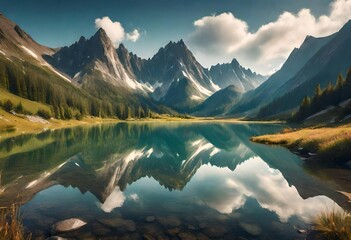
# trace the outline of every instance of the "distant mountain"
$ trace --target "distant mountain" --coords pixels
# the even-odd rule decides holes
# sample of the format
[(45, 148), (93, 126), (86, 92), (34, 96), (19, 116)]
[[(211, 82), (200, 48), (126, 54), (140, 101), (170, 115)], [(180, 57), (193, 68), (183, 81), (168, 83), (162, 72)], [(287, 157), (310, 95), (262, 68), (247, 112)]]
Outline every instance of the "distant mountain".
[(248, 69), (243, 68), (235, 58), (234, 58), (231, 63), (223, 64), (218, 64), (210, 68), (209, 73), (214, 83), (220, 87), (225, 88), (231, 85), (235, 86), (237, 90), (243, 93), (256, 88), (266, 80), (266, 77), (255, 73)]
[(350, 46), (351, 38), (351, 20), (343, 26), (341, 30), (334, 35), (331, 40), (317, 51), (314, 55), (301, 69), (297, 74), (276, 90), (275, 96), (279, 96), (272, 99), (271, 103), (264, 107), (260, 110), (259, 117), (265, 117), (273, 115), (292, 109), (300, 104), (304, 96), (310, 96), (314, 93), (316, 85), (320, 84), (322, 88), (326, 87), (329, 82), (333, 82), (336, 76), (340, 73), (346, 75), (347, 71), (351, 65), (351, 44)]
[(64, 47), (62, 48), (52, 56), (50, 63), (67, 74), (78, 84), (84, 84), (85, 81), (91, 81), (94, 79), (102, 80), (115, 86), (131, 90), (136, 90), (142, 92), (146, 92), (150, 91), (147, 87), (138, 83), (133, 77), (129, 71), (128, 73), (120, 61), (112, 42), (109, 38), (104, 30), (100, 28), (93, 37), (88, 40), (81, 36), (80, 40), (69, 47)]
[[(150, 88), (152, 92), (151, 95), (154, 99), (170, 107), (174, 107), (181, 112), (187, 111), (196, 105), (202, 102), (208, 97), (221, 88), (214, 84), (209, 74), (208, 70), (201, 66), (182, 40), (178, 42), (170, 42), (164, 47), (159, 50), (152, 58), (147, 60), (139, 58), (135, 54), (131, 53), (121, 44), (117, 50), (119, 58), (127, 71), (138, 80), (138, 82)], [(181, 101), (179, 103), (173, 98), (177, 92), (177, 99)], [(180, 81), (184, 85), (179, 85), (179, 79)]]
[(242, 89), (240, 88), (238, 89), (235, 85), (231, 85), (227, 87), (218, 91), (208, 98), (194, 110), (193, 114), (197, 116), (210, 116), (223, 115), (227, 113), (240, 99), (242, 95)]
[(263, 84), (254, 90), (249, 92), (245, 94), (240, 102), (233, 108), (232, 113), (241, 114), (246, 114), (244, 113), (252, 114), (256, 114), (259, 108), (263, 105), (268, 103), (281, 94), (282, 93), (277, 90), (281, 87), (299, 71), (308, 61), (312, 57), (324, 46), (335, 36), (333, 35), (327, 37), (317, 38), (308, 35), (300, 47), (293, 50), (286, 61), (280, 69), (266, 80)]
[(184, 78), (179, 79), (179, 78), (175, 81), (172, 82), (167, 92), (160, 100), (160, 102), (166, 105), (171, 107), (176, 110), (182, 112), (188, 112), (196, 106), (203, 101), (203, 98), (198, 96), (198, 90), (194, 85), (189, 78), (184, 77)]
[[(52, 49), (39, 44), (13, 22), (0, 15), (0, 57), (3, 64), (0, 68), (0, 75), (7, 76), (16, 76), (11, 81), (4, 78), (2, 85), (14, 94), (36, 101), (40, 101), (55, 107), (55, 116), (61, 118), (64, 114), (63, 110), (101, 116), (117, 116), (123, 118), (130, 116), (145, 116), (149, 110), (157, 112), (174, 112), (170, 108), (175, 109), (179, 112), (190, 112), (221, 88), (225, 88), (230, 85), (234, 85), (237, 92), (244, 92), (258, 86), (265, 78), (242, 67), (235, 59), (229, 64), (217, 65), (208, 70), (200, 64), (182, 40), (175, 42), (170, 42), (159, 50), (151, 59), (143, 59), (128, 51), (122, 43), (116, 49), (104, 30), (100, 29), (89, 39), (82, 37), (72, 45), (56, 49)], [(26, 80), (26, 71), (16, 71), (20, 69), (27, 69), (25, 65), (31, 65), (30, 80)], [(36, 88), (35, 92), (29, 90), (24, 82), (30, 82), (31, 88)], [(7, 73), (8, 64), (13, 65)], [(62, 89), (52, 94), (53, 89)], [(60, 83), (63, 79), (67, 83)], [(37, 91), (44, 94), (38, 95)], [(49, 79), (53, 77), (55, 81)], [(36, 74), (40, 75), (39, 79)]]
[[(151, 74), (146, 65), (148, 61), (149, 60), (143, 59), (141, 58), (131, 52), (128, 51), (125, 46), (121, 43), (117, 49), (116, 50), (118, 57), (120, 61), (123, 65), (126, 71), (132, 78), (136, 79), (141, 83), (147, 82), (152, 78)], [(154, 88), (151, 85), (147, 84), (145, 85), (149, 87), (153, 92)]]
[[(102, 80), (119, 88), (121, 87), (132, 93), (139, 93), (152, 96), (155, 100), (181, 111), (187, 110), (204, 100), (220, 88), (213, 83), (209, 75), (207, 70), (200, 65), (182, 40), (178, 42), (171, 42), (157, 52), (151, 59), (145, 60), (128, 51), (122, 43), (118, 48), (114, 49), (113, 45), (104, 30), (100, 29), (93, 37), (87, 40), (82, 37), (79, 41), (68, 47), (63, 48), (53, 55), (50, 62), (56, 67), (70, 76), (74, 82), (84, 86), (85, 81)], [(184, 99), (177, 104), (174, 99), (166, 99), (174, 94), (174, 84), (171, 90), (172, 83), (182, 78), (186, 78), (189, 80), (187, 88), (178, 88), (179, 96)], [(96, 84), (88, 88), (92, 91)]]
[(151, 85), (160, 85), (154, 96), (158, 99), (165, 95), (172, 82), (185, 77), (189, 79), (198, 93), (197, 95), (203, 99), (203, 100), (220, 89), (220, 88), (213, 83), (206, 69), (202, 67), (200, 63), (198, 62), (182, 40), (178, 42), (171, 42), (157, 52), (146, 65), (151, 73), (152, 79), (149, 80)]

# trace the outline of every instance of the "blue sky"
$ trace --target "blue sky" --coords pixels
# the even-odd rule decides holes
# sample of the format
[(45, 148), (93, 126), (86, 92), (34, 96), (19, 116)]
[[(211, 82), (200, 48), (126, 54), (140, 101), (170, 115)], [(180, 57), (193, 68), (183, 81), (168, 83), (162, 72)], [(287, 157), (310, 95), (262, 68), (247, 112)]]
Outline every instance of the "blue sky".
[[(60, 0), (1, 0), (0, 9), (6, 16), (17, 23), (35, 39), (40, 43), (52, 47), (58, 47), (72, 44), (81, 36), (90, 37), (97, 30), (96, 19), (107, 16), (112, 22), (119, 22), (125, 32), (122, 38), (116, 38), (116, 45), (123, 41), (127, 48), (142, 57), (146, 58), (150, 57), (171, 40), (175, 41), (183, 39), (201, 63), (207, 67), (217, 62), (226, 62), (235, 57), (246, 66), (263, 73), (267, 73), (280, 65), (294, 47), (302, 42), (309, 29), (299, 34), (299, 38), (292, 41), (287, 49), (282, 49), (283, 53), (280, 55), (275, 52), (271, 58), (265, 58), (261, 61), (255, 60), (257, 49), (252, 50), (249, 43), (260, 45), (261, 41), (251, 39), (266, 24), (277, 23), (285, 11), (289, 13), (298, 20), (312, 16), (317, 24), (306, 25), (305, 28), (311, 28), (311, 35), (323, 36), (334, 32), (341, 27), (342, 22), (324, 31), (318, 24), (320, 15), (331, 18), (332, 7), (331, 3), (339, 2), (348, 6), (351, 0), (195, 0), (191, 1), (187, 0), (170, 1), (166, 0), (107, 0), (103, 1), (81, 0), (72, 0), (68, 1)], [(303, 8), (309, 10), (308, 14), (299, 14)], [(138, 35), (131, 39), (132, 31), (137, 31)], [(262, 61), (271, 61), (270, 65), (263, 66)], [(239, 38), (245, 38), (245, 42), (237, 43)], [(227, 27), (220, 31), (218, 25)], [(293, 20), (292, 24), (299, 24)], [(239, 29), (236, 34), (235, 29)], [(274, 30), (272, 34), (277, 34)]]

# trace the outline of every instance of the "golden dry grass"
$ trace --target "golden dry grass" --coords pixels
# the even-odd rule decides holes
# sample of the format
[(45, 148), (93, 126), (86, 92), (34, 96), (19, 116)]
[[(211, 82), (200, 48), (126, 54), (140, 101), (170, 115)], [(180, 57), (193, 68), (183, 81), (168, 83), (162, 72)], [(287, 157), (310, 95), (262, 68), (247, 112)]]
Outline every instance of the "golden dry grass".
[[(19, 206), (15, 204), (13, 204), (9, 207), (0, 207), (0, 240), (30, 240), (31, 238), (31, 234), (28, 234), (28, 236), (25, 236), (24, 230), (19, 213), (18, 208), (19, 210)], [(0, 198), (4, 190), (1, 187), (1, 171), (0, 173)]]
[(329, 212), (323, 212), (316, 217), (315, 222), (315, 226), (314, 228), (318, 233), (321, 239), (340, 240), (351, 240), (351, 216), (349, 213), (341, 211), (334, 210)]
[(351, 160), (351, 125), (350, 124), (333, 128), (331, 127), (320, 128), (314, 129), (303, 129), (301, 130), (276, 134), (259, 136), (257, 137), (252, 137), (251, 140), (255, 142), (267, 144), (277, 144), (285, 146), (289, 148), (302, 148), (310, 152), (316, 153), (322, 158), (334, 161), (346, 162)]
[(29, 121), (27, 118), (13, 115), (7, 112), (0, 108), (0, 138), (2, 139), (22, 134), (29, 133), (38, 133), (48, 129), (59, 129), (73, 127), (83, 125), (90, 125), (104, 123), (111, 123), (118, 122), (118, 119), (103, 118), (91, 117), (85, 117), (81, 120), (74, 120), (76, 119), (68, 120), (63, 120), (53, 119), (49, 120), (49, 124), (34, 122)]
[(4, 208), (0, 209), (0, 240), (27, 240), (31, 239), (31, 235), (25, 237), (24, 228), (20, 219), (20, 218), (17, 205), (13, 204), (12, 206), (8, 208)]

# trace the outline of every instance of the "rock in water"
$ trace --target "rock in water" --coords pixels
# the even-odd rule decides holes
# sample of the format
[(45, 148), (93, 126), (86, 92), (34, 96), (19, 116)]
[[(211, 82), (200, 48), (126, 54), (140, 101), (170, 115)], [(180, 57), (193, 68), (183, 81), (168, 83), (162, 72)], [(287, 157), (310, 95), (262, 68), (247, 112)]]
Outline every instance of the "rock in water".
[(258, 226), (253, 224), (243, 223), (239, 223), (239, 226), (245, 230), (245, 231), (253, 236), (259, 236), (261, 232), (261, 228)]
[(156, 218), (153, 216), (148, 216), (146, 219), (147, 222), (151, 222), (155, 221)]
[(63, 238), (59, 236), (52, 236), (48, 238), (45, 239), (48, 240), (68, 240), (65, 238)]
[(64, 232), (78, 229), (82, 227), (87, 224), (87, 223), (77, 218), (71, 218), (59, 222), (53, 225), (53, 228), (52, 228), (54, 232)]

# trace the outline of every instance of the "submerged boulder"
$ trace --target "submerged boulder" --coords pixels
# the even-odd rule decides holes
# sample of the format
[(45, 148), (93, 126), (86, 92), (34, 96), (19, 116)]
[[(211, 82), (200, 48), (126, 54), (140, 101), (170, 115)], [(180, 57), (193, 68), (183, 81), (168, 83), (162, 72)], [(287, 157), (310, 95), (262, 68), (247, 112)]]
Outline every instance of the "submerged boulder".
[(69, 219), (68, 219), (58, 222), (52, 226), (52, 231), (55, 232), (65, 232), (75, 230), (80, 228), (87, 224), (86, 222), (80, 219), (76, 218), (71, 218)]

